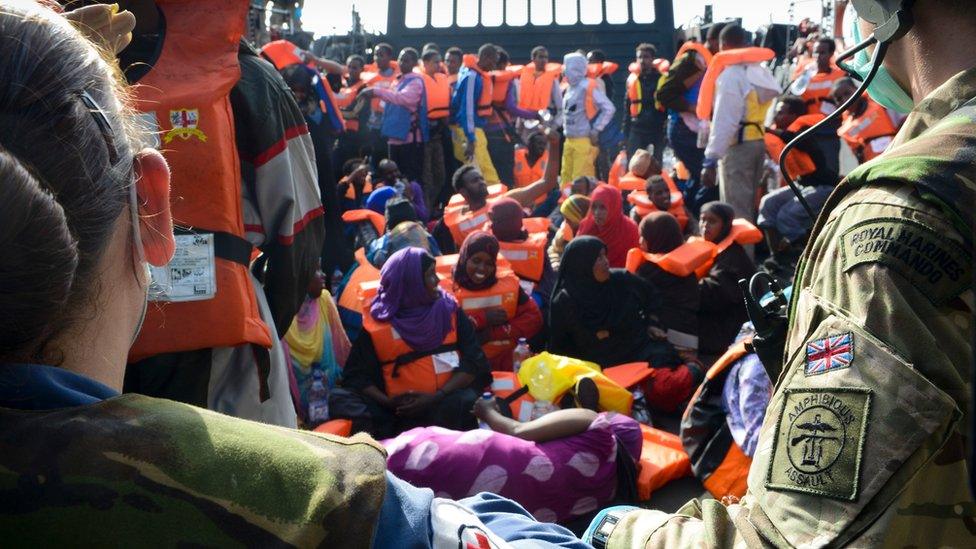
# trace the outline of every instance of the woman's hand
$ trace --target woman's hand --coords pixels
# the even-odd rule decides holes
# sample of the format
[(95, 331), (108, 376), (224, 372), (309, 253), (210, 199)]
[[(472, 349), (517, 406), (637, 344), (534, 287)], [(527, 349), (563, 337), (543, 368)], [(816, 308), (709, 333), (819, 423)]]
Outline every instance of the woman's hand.
[(411, 391), (400, 396), (397, 402), (396, 411), (397, 415), (408, 417), (415, 417), (421, 414), (430, 408), (438, 402), (439, 398), (437, 394)]
[(473, 413), (478, 419), (483, 421), (487, 419), (491, 412), (498, 412), (498, 406), (495, 396), (490, 399), (478, 398), (474, 404)]

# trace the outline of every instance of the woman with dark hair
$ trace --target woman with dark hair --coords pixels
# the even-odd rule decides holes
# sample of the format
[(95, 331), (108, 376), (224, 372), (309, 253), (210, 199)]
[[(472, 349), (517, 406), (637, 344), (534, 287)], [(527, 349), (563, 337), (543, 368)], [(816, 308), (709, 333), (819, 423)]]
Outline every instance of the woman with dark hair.
[(472, 323), (459, 307), (454, 298), (440, 287), (433, 257), (425, 250), (410, 247), (396, 252), (383, 264), (379, 288), (363, 315), (363, 330), (354, 343), (343, 374), (343, 387), (351, 390), (363, 400), (367, 413), (350, 418), (356, 420), (354, 428), (382, 437), (392, 436), (407, 428), (423, 425), (436, 425), (463, 430), (477, 426), (470, 411), (482, 388), (490, 383), (489, 367)]
[(601, 183), (590, 196), (590, 207), (586, 216), (580, 223), (578, 234), (595, 236), (605, 243), (607, 248), (606, 252), (610, 267), (617, 268), (624, 268), (628, 251), (638, 245), (638, 234), (636, 222), (624, 215), (622, 207), (622, 197), (619, 189)]
[(499, 304), (504, 305), (506, 300), (513, 291), (517, 293), (514, 311), (511, 317), (502, 305), (485, 309), (474, 309), (465, 311), (478, 333), (478, 337), (483, 343), (483, 348), (493, 371), (513, 371), (512, 353), (520, 338), (531, 339), (539, 333), (543, 326), (543, 318), (538, 306), (522, 289), (514, 275), (509, 276), (510, 284), (500, 284), (497, 269), (497, 259), (499, 251), (499, 242), (492, 234), (478, 231), (468, 235), (463, 244), (453, 272), (453, 281), (455, 286), (484, 297), (498, 297)]
[(699, 350), (703, 355), (714, 356), (721, 355), (732, 342), (743, 324), (748, 319), (738, 282), (742, 279), (749, 279), (756, 271), (755, 265), (741, 244), (735, 241), (725, 242), (732, 232), (735, 212), (731, 205), (713, 200), (701, 207), (700, 229), (704, 239), (715, 244), (723, 244), (724, 249), (718, 253), (710, 270), (699, 282), (700, 294), (699, 329)]

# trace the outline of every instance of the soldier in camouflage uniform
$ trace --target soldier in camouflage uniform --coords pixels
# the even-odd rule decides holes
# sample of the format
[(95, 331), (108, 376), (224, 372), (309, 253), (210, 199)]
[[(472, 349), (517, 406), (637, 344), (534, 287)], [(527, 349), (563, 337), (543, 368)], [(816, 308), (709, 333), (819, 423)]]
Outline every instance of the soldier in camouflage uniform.
[[(969, 490), (964, 436), (970, 424), (970, 388), (973, 359), (973, 209), (976, 204), (976, 71), (970, 54), (976, 46), (976, 23), (971, 4), (957, 0), (917, 0), (914, 7), (915, 27), (895, 45), (886, 66), (921, 97), (887, 153), (853, 171), (832, 195), (815, 226), (795, 279), (784, 362), (767, 413), (748, 480), (749, 492), (740, 502), (726, 506), (715, 500), (690, 502), (672, 516), (655, 510), (623, 513), (606, 542), (606, 547), (857, 546), (976, 546), (976, 504)], [(926, 82), (921, 74), (930, 69), (942, 77)], [(952, 43), (936, 40), (935, 33), (952, 37)]]

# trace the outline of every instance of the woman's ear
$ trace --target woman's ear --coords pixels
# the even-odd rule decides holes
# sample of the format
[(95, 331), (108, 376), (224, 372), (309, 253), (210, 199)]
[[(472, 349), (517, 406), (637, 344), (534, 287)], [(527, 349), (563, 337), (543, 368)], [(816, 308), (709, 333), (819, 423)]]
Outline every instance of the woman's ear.
[(162, 155), (156, 149), (146, 148), (136, 154), (134, 161), (140, 232), (141, 239), (146, 261), (155, 266), (163, 266), (169, 262), (175, 250), (175, 243), (170, 205), (170, 174), (168, 166)]

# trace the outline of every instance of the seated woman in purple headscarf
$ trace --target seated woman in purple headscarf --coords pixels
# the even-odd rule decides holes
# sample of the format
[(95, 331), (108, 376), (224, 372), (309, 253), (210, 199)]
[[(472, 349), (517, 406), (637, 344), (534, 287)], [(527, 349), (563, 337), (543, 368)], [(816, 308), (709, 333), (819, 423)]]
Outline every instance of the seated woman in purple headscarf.
[(434, 258), (424, 249), (409, 247), (395, 253), (383, 265), (378, 293), (363, 315), (363, 330), (353, 345), (343, 373), (342, 386), (352, 392), (346, 395), (360, 405), (346, 401), (337, 406), (330, 400), (334, 417), (347, 417), (354, 420), (354, 430), (367, 431), (379, 438), (393, 436), (403, 430), (417, 426), (434, 425), (463, 430), (477, 426), (471, 411), (482, 390), (491, 382), (490, 370), (473, 325), (457, 304), (452, 296), (439, 287)]
[(586, 409), (558, 410), (523, 424), (500, 414), (493, 400), (479, 399), (475, 406), (475, 414), (492, 428), (460, 432), (433, 427), (413, 429), (383, 443), (388, 453), (388, 468), (393, 474), (415, 486), (429, 488), (441, 497), (459, 498), (482, 492), (491, 492), (518, 502), (538, 520), (547, 522), (566, 521), (591, 512), (615, 501), (636, 501), (636, 463), (641, 455), (642, 435), (637, 421), (628, 416), (611, 412), (598, 414)]

